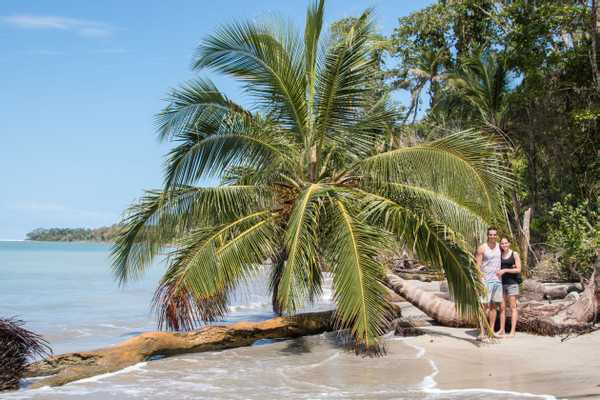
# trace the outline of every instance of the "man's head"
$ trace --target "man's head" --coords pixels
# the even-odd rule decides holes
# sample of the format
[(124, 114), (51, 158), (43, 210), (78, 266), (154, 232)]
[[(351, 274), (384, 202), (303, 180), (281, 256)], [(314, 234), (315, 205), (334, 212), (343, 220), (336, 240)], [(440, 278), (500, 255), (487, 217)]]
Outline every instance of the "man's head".
[(487, 230), (487, 239), (488, 243), (493, 244), (495, 244), (497, 240), (497, 229), (494, 227), (489, 227)]

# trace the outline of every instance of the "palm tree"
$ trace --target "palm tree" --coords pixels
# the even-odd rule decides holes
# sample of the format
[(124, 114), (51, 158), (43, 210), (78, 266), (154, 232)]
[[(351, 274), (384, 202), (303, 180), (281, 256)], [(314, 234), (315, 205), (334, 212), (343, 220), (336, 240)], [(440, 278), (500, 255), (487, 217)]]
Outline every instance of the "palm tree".
[[(496, 217), (502, 188), (511, 182), (497, 160), (495, 144), (474, 130), (456, 133), (435, 142), (380, 152), (387, 122), (393, 115), (384, 100), (372, 102), (372, 67), (367, 42), (373, 31), (370, 10), (363, 13), (340, 40), (329, 42), (322, 39), (323, 0), (308, 7), (303, 40), (285, 24), (236, 23), (225, 26), (200, 43), (193, 65), (195, 70), (210, 69), (238, 80), (254, 103), (252, 112), (223, 95), (212, 82), (200, 78), (172, 91), (169, 104), (158, 116), (160, 138), (178, 143), (167, 156), (164, 189), (149, 192), (130, 208), (123, 222), (124, 228), (113, 247), (113, 269), (121, 284), (140, 275), (157, 255), (168, 250), (168, 267), (157, 289), (154, 305), (161, 325), (174, 330), (195, 328), (200, 322), (223, 317), (231, 290), (272, 260), (270, 284), (278, 310), (291, 314), (320, 294), (324, 270), (332, 273), (337, 325), (350, 331), (359, 349), (375, 349), (390, 317), (384, 289), (385, 269), (376, 256), (391, 245), (403, 243), (424, 261), (445, 271), (451, 291), (463, 315), (480, 317), (478, 298), (480, 287), (470, 248), (488, 222)], [(218, 186), (200, 186), (210, 177), (222, 179)]]
[(440, 82), (446, 78), (446, 74), (441, 71), (447, 58), (447, 50), (443, 48), (435, 51), (426, 49), (420, 51), (414, 62), (414, 67), (410, 68), (408, 72), (414, 82), (411, 92), (411, 102), (408, 110), (405, 116), (405, 121), (407, 121), (410, 115), (413, 115), (412, 121), (413, 125), (417, 116), (422, 93), (427, 84), (429, 83), (430, 108), (434, 106), (435, 96), (439, 90)]
[(492, 51), (483, 48), (476, 48), (468, 55), (462, 58), (458, 68), (454, 73), (450, 74), (448, 82), (450, 87), (457, 91), (459, 96), (469, 104), (476, 112), (483, 127), (507, 139), (506, 131), (509, 89), (508, 91), (509, 72), (501, 56)]

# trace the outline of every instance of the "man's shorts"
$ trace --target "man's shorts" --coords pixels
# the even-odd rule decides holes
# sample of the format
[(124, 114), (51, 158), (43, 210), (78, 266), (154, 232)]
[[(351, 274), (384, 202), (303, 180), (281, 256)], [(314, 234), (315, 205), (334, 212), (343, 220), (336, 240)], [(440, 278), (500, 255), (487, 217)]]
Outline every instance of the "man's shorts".
[(495, 303), (499, 303), (503, 302), (503, 294), (502, 283), (498, 281), (486, 281), (485, 284), (486, 289), (486, 293), (480, 301), (484, 304)]
[(510, 296), (515, 296), (519, 295), (519, 285), (517, 284), (506, 284), (508, 285), (503, 285), (503, 291), (505, 295)]

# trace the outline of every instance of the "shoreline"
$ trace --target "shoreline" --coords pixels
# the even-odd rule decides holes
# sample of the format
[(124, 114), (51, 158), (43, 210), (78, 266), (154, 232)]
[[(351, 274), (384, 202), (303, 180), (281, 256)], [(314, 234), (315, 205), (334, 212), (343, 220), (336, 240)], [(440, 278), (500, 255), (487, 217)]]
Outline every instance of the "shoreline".
[(429, 377), (430, 385), (424, 389), (427, 393), (483, 392), (549, 399), (561, 399), (570, 398), (585, 399), (600, 398), (600, 332), (574, 337), (562, 342), (560, 337), (549, 337), (537, 336), (520, 333), (514, 338), (501, 339), (488, 343), (478, 343), (468, 330), (435, 326), (421, 328), (428, 333), (420, 336), (408, 337), (404, 339), (407, 344), (423, 351), (423, 357), (429, 360), (434, 371)]

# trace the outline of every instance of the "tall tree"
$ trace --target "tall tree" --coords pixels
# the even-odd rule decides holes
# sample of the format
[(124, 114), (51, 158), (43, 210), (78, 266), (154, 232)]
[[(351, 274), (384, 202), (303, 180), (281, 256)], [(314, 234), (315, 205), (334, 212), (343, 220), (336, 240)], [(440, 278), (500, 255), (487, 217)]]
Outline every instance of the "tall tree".
[[(321, 40), (323, 25), (323, 0), (309, 6), (303, 35), (299, 35), (288, 26), (246, 22), (227, 25), (201, 42), (194, 63), (195, 71), (209, 69), (238, 80), (253, 101), (253, 113), (226, 97), (209, 80), (197, 79), (171, 92), (169, 105), (158, 116), (160, 137), (178, 144), (169, 152), (163, 190), (151, 191), (139, 202), (131, 206), (113, 250), (114, 275), (123, 283), (142, 274), (156, 255), (171, 246), (168, 268), (157, 290), (154, 302), (161, 322), (171, 329), (191, 329), (202, 321), (223, 317), (230, 292), (271, 258), (273, 264), (270, 286), (280, 311), (291, 314), (320, 294), (324, 270), (332, 274), (338, 327), (350, 330), (358, 349), (378, 349), (378, 337), (384, 330), (390, 316), (384, 288), (385, 272), (376, 255), (399, 242), (412, 249), (420, 259), (444, 271), (460, 312), (468, 318), (482, 318), (479, 306), (480, 283), (471, 252), (489, 222), (497, 219), (503, 192), (513, 181), (498, 159), (498, 148), (488, 137), (474, 130), (455, 133), (437, 141), (381, 152), (386, 126), (395, 115), (384, 100), (373, 102), (373, 58), (368, 55), (373, 26), (369, 9), (356, 19), (340, 39), (326, 43)], [(215, 187), (198, 186), (206, 177), (221, 177), (224, 183)]]

